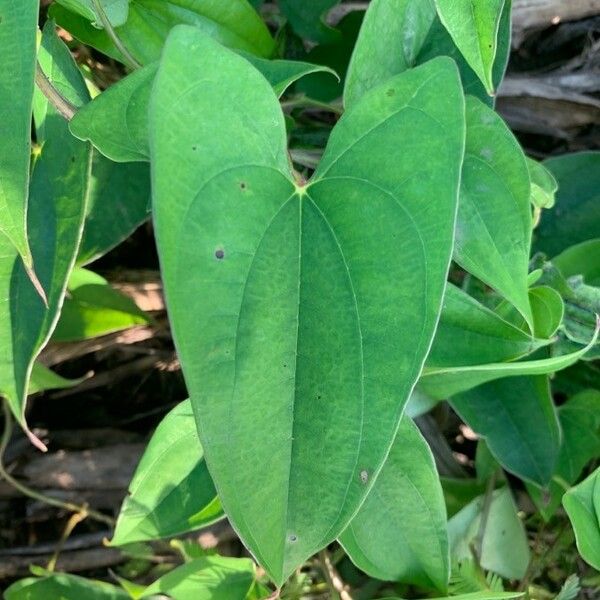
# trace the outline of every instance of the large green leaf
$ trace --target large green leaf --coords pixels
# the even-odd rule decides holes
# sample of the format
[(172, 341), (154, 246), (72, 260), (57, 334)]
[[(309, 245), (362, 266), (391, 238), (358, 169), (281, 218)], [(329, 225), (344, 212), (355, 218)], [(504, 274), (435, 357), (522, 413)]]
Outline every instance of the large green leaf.
[[(480, 563), (481, 567), (509, 579), (519, 580), (524, 576), (528, 566), (530, 556), (528, 542), (525, 529), (518, 515), (516, 506), (509, 488), (507, 486), (493, 492), (488, 507), (485, 496), (479, 496), (450, 519), (448, 528), (452, 557), (456, 560), (467, 560), (473, 558), (473, 546), (481, 543)], [(486, 512), (486, 523), (482, 540), (480, 540), (482, 519), (484, 511)]]
[(589, 477), (566, 493), (563, 498), (563, 505), (568, 515), (574, 530), (578, 549), (585, 561), (600, 571), (600, 467)]
[(516, 307), (533, 330), (533, 320), (528, 293), (528, 267), (531, 233), (530, 183), (528, 169), (525, 157), (516, 139), (502, 120), (493, 110), (474, 98), (467, 97), (467, 136), (455, 246), (455, 260), (464, 268), (499, 292)]
[(559, 423), (550, 392), (549, 383), (547, 376), (531, 376), (496, 380), (454, 396), (451, 401), (452, 406), (473, 430), (484, 438), (491, 452), (504, 468), (521, 478), (545, 486), (552, 477), (560, 449), (561, 435)]
[(598, 328), (587, 346), (576, 350), (568, 354), (533, 360), (527, 360), (519, 362), (494, 363), (461, 367), (424, 367), (419, 383), (420, 390), (433, 398), (445, 399), (483, 384), (494, 380), (509, 377), (549, 374), (566, 368), (573, 365), (582, 358), (592, 349), (598, 338)]
[(83, 235), (77, 259), (78, 265), (84, 265), (100, 257), (127, 238), (138, 227), (150, 217), (151, 203), (150, 180), (150, 170), (148, 165), (139, 163), (118, 164), (95, 152), (93, 159), (89, 199)]
[(474, 365), (485, 363), (508, 361), (522, 357), (549, 343), (549, 340), (536, 339), (505, 320), (454, 285), (448, 284), (446, 290), (439, 324), (426, 363), (428, 367), (448, 367)]
[[(418, 64), (441, 55), (449, 56), (455, 60), (459, 68), (465, 93), (475, 96), (490, 106), (494, 104), (494, 98), (489, 95), (484, 84), (465, 59), (448, 32), (437, 16), (430, 30), (417, 60)], [(512, 0), (505, 0), (499, 26), (497, 51), (492, 69), (492, 80), (495, 90), (499, 87), (505, 73), (511, 49), (511, 20)]]
[[(86, 207), (91, 161), (91, 147), (72, 137), (64, 120), (51, 106), (46, 109), (43, 126), (38, 131), (38, 135), (43, 131), (43, 148), (35, 166), (30, 187), (28, 226), (31, 236), (31, 248), (40, 282), (46, 291), (48, 306), (46, 307), (31, 283), (21, 263), (7, 238), (0, 236), (0, 389), (21, 425), (25, 427), (24, 413), (28, 382), (35, 359), (49, 338), (56, 324), (64, 296), (68, 278), (74, 263), (81, 236)], [(38, 59), (51, 81), (60, 81), (62, 92), (74, 105), (87, 101), (87, 89), (67, 48), (57, 37), (51, 24), (45, 27)], [(73, 73), (78, 74), (77, 87), (67, 87)]]
[[(151, 91), (158, 64), (153, 63), (132, 73), (87, 104), (78, 111), (70, 123), (71, 133), (82, 140), (88, 140), (106, 156), (117, 162), (144, 161), (149, 160), (148, 136), (148, 111)], [(279, 97), (295, 81), (309, 73), (324, 72), (336, 76), (334, 71), (327, 67), (296, 61), (260, 59), (249, 54), (244, 54), (245, 58), (255, 66), (265, 77)]]
[(187, 563), (166, 574), (146, 588), (141, 598), (150, 598), (167, 595), (174, 600), (244, 600), (256, 597), (253, 593), (257, 585), (254, 562), (245, 558), (233, 558), (217, 556), (207, 556)]
[(389, 455), (380, 474), (361, 508), (339, 540), (354, 564), (372, 577), (383, 580), (398, 581), (446, 591), (449, 577), (449, 556), (444, 497), (430, 448), (410, 418), (404, 417)]
[(48, 573), (42, 577), (30, 577), (13, 583), (4, 593), (5, 600), (39, 600), (44, 599), (57, 600), (127, 600), (131, 597), (123, 590), (115, 586), (102, 582), (62, 573)]
[[(433, 598), (430, 600), (509, 600), (515, 598), (519, 598), (525, 594), (522, 592), (484, 591), (477, 592), (472, 592), (444, 597), (442, 598)], [(387, 598), (383, 600), (404, 600), (400, 598)]]
[(190, 401), (186, 400), (173, 409), (158, 426), (147, 447), (129, 487), (129, 494), (125, 499), (117, 522), (112, 544), (121, 545), (133, 542), (163, 538), (189, 532), (212, 523), (223, 516), (214, 485), (206, 467), (202, 447), (199, 441)]
[(544, 252), (549, 256), (557, 255), (570, 246), (598, 237), (600, 229), (600, 152), (581, 152), (548, 159), (544, 163), (557, 180), (559, 185), (555, 205), (551, 210), (543, 211), (541, 221), (535, 232), (535, 249)]
[(439, 17), (458, 48), (470, 66), (475, 72), (485, 86), (487, 91), (491, 96), (494, 92), (494, 84), (492, 74), (493, 67), (498, 45), (498, 33), (505, 0), (435, 0)]
[[(313, 180), (303, 187), (294, 183), (286, 155), (284, 119), (272, 88), (248, 62), (191, 28), (176, 28), (166, 45), (151, 101), (150, 126), (154, 184), (154, 217), (170, 319), (209, 467), (224, 507), (239, 535), (279, 585), (298, 565), (341, 533), (366, 496), (392, 443), (403, 409), (430, 345), (441, 304), (451, 245), (464, 136), (463, 103), (457, 72), (451, 61), (442, 58), (392, 79), (369, 93), (337, 123)], [(407, 141), (405, 151), (394, 161), (387, 160), (400, 138)]]
[[(180, 23), (195, 26), (224, 45), (249, 52), (256, 55), (268, 57), (273, 53), (275, 44), (265, 24), (247, 0), (229, 0), (225, 3), (221, 0), (130, 0), (128, 19), (122, 26), (114, 28), (116, 34), (129, 53), (140, 63), (144, 65), (158, 60), (167, 37), (171, 29)], [(50, 9), (50, 14), (59, 24), (80, 40), (119, 60), (123, 58), (105, 31), (97, 29), (85, 18), (66, 9), (62, 6), (56, 5)]]
[(94, 272), (81, 268), (77, 268), (71, 273), (67, 287), (68, 293), (63, 305), (59, 320), (52, 335), (52, 340), (56, 342), (66, 342), (82, 340), (103, 335), (138, 325), (149, 323), (149, 317), (143, 313), (131, 299), (123, 295), (110, 286), (104, 278)]
[(558, 409), (558, 414), (562, 432), (562, 443), (554, 475), (559, 477), (560, 482), (554, 478), (545, 491), (532, 485), (527, 485), (529, 493), (543, 516), (547, 521), (551, 518), (559, 506), (564, 492), (564, 483), (573, 484), (580, 476), (587, 463), (600, 455), (600, 392), (596, 390), (587, 390), (576, 395)]
[(389, 78), (413, 67), (435, 17), (435, 7), (432, 0), (373, 0), (369, 5), (352, 56), (346, 77), (344, 92), (344, 103), (347, 108), (354, 103), (367, 91), (373, 87), (382, 83)]
[(30, 270), (33, 263), (27, 236), (27, 214), (31, 143), (31, 120), (36, 58), (36, 38), (39, 4), (39, 0), (5, 0), (0, 8), (0, 99), (0, 235), (6, 236), (18, 251)]

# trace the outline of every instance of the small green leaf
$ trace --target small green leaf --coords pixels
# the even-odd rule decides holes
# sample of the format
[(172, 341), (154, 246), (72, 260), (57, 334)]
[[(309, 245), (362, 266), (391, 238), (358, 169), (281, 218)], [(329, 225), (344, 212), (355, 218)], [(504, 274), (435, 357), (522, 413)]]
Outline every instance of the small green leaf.
[[(465, 93), (476, 97), (491, 107), (494, 103), (494, 98), (489, 95), (484, 84), (465, 59), (448, 32), (438, 17), (436, 17), (417, 60), (418, 64), (438, 56), (444, 55), (453, 58), (457, 63), (461, 76)], [(505, 0), (499, 26), (497, 51), (492, 70), (492, 77), (494, 88), (498, 88), (504, 76), (509, 58), (511, 47), (511, 14), (512, 4), (511, 0)]]
[[(402, 412), (431, 343), (442, 299), (451, 249), (464, 131), (462, 92), (456, 69), (450, 59), (439, 59), (398, 76), (366, 94), (336, 125), (314, 177), (305, 187), (295, 184), (288, 165), (284, 119), (276, 96), (264, 78), (243, 59), (192, 28), (180, 27), (168, 39), (153, 89), (150, 116), (154, 217), (171, 325), (194, 408), (203, 418), (198, 420), (200, 438), (223, 506), (241, 537), (277, 584), (281, 584), (295, 568), (341, 533), (366, 496), (393, 441)], [(400, 138), (407, 140), (405, 151), (394, 161), (387, 160)], [(276, 433), (265, 437), (256, 434), (264, 428)]]
[(543, 252), (550, 256), (557, 255), (569, 247), (597, 237), (600, 230), (600, 152), (580, 152), (549, 159), (544, 162), (544, 166), (553, 174), (559, 185), (555, 205), (551, 210), (543, 211), (540, 223), (535, 232), (535, 249)]
[(4, 593), (5, 600), (39, 600), (43, 599), (62, 600), (127, 600), (131, 597), (123, 590), (115, 586), (102, 582), (62, 573), (48, 573), (45, 577), (32, 577), (20, 580), (10, 586)]
[(0, 236), (6, 236), (22, 257), (27, 269), (32, 269), (33, 261), (27, 235), (27, 215), (31, 144), (31, 120), (36, 58), (36, 39), (39, 5), (39, 0), (8, 0), (3, 2), (0, 22), (0, 98)]
[(559, 506), (565, 490), (563, 486), (565, 482), (572, 485), (580, 476), (584, 468), (589, 461), (600, 455), (600, 392), (596, 390), (587, 390), (574, 396), (558, 409), (558, 414), (562, 432), (562, 442), (556, 468), (554, 475), (558, 478), (553, 480), (545, 491), (532, 485), (527, 485), (528, 491), (545, 520), (549, 520), (554, 514)]
[(166, 574), (146, 588), (141, 598), (148, 598), (158, 595), (167, 595), (176, 600), (245, 600), (251, 596), (256, 585), (256, 577), (254, 564), (250, 559), (215, 556), (207, 556), (187, 563)]
[[(116, 162), (149, 161), (148, 132), (148, 115), (150, 96), (158, 64), (153, 63), (132, 73), (108, 89), (78, 111), (70, 123), (70, 128), (73, 135), (82, 140), (88, 140), (106, 156)], [(335, 72), (327, 67), (296, 61), (260, 59), (249, 54), (243, 54), (244, 58), (257, 68), (269, 82), (278, 96), (282, 95), (291, 84), (308, 74), (320, 72), (336, 76)]]
[[(444, 598), (433, 598), (429, 600), (510, 600), (510, 599), (522, 597), (525, 593), (521, 592), (505, 592), (483, 591), (475, 592), (443, 597)], [(383, 600), (404, 600), (400, 598), (387, 598)]]
[(476, 73), (490, 95), (494, 94), (494, 83), (491, 76), (498, 45), (498, 35), (501, 17), (505, 0), (435, 0), (439, 17), (458, 48), (470, 66)]
[(528, 293), (528, 272), (532, 221), (530, 203), (530, 187), (529, 174), (525, 157), (518, 142), (500, 117), (492, 110), (476, 99), (467, 97), (467, 130), (466, 147), (457, 224), (454, 257), (461, 266), (497, 291), (513, 304), (523, 316), (533, 332), (533, 320)]
[(550, 171), (541, 163), (528, 157), (527, 160), (531, 182), (531, 201), (534, 206), (541, 209), (548, 209), (554, 207), (556, 193), (558, 189), (558, 183)]
[(48, 390), (68, 388), (76, 386), (84, 380), (82, 379), (67, 379), (58, 375), (40, 363), (35, 361), (32, 369), (28, 389), (28, 394), (32, 394)]
[(56, 328), (52, 336), (52, 341), (59, 342), (68, 342), (88, 339), (150, 322), (148, 316), (143, 313), (132, 300), (113, 289), (103, 277), (86, 269), (78, 268), (71, 273), (67, 289), (68, 290)]
[[(115, 27), (115, 32), (126, 49), (140, 64), (146, 65), (158, 60), (167, 37), (172, 28), (181, 23), (196, 27), (224, 45), (260, 56), (269, 57), (274, 51), (275, 43), (262, 19), (246, 0), (230, 0), (226, 3), (220, 0), (130, 0), (128, 19), (121, 27)], [(123, 61), (123, 57), (114, 45), (106, 32), (96, 28), (85, 18), (55, 3), (51, 8), (49, 14), (61, 26), (82, 42), (92, 46), (115, 59)]]
[(492, 454), (505, 469), (521, 478), (538, 484), (542, 486), (548, 484), (553, 474), (560, 450), (561, 436), (559, 423), (550, 392), (549, 383), (547, 376), (501, 378), (452, 397), (451, 404), (461, 417), (473, 430), (484, 438)]
[(339, 32), (329, 26), (324, 22), (323, 18), (326, 12), (341, 0), (312, 0), (308, 2), (305, 0), (279, 0), (279, 5), (283, 13), (287, 18), (295, 32), (300, 36), (315, 42), (324, 43), (336, 40), (339, 36)]
[(149, 165), (138, 163), (118, 164), (107, 159), (96, 151), (93, 160), (88, 205), (83, 235), (77, 259), (77, 265), (84, 265), (102, 256), (126, 239), (138, 227), (149, 218), (151, 207), (150, 174)]
[[(47, 107), (42, 125), (43, 148), (35, 166), (31, 180), (28, 225), (31, 236), (31, 248), (36, 266), (36, 273), (47, 295), (47, 308), (31, 283), (25, 270), (4, 236), (0, 236), (0, 364), (0, 387), (19, 423), (26, 428), (24, 415), (28, 382), (35, 359), (48, 340), (56, 324), (64, 296), (69, 275), (76, 257), (81, 236), (87, 200), (91, 162), (91, 147), (71, 137), (65, 120), (51, 107)], [(53, 25), (49, 22), (45, 28), (39, 55), (39, 61), (51, 81), (61, 81), (61, 92), (75, 105), (87, 101), (87, 89), (68, 50), (55, 34)], [(67, 87), (72, 80), (77, 87)], [(40, 447), (41, 441), (30, 438)]]
[(439, 325), (426, 363), (427, 367), (450, 367), (474, 365), (490, 362), (510, 361), (525, 356), (549, 343), (548, 340), (534, 338), (505, 320), (454, 285), (447, 284)]
[(435, 7), (432, 0), (374, 0), (370, 3), (364, 18), (348, 69), (344, 90), (344, 104), (347, 108), (357, 101), (365, 92), (393, 76), (413, 67), (435, 17)]
[(563, 497), (563, 505), (568, 515), (575, 533), (577, 547), (584, 560), (596, 569), (600, 571), (600, 467), (582, 482), (568, 491)]
[(122, 545), (138, 541), (152, 540), (187, 533), (210, 524), (224, 516), (219, 503), (214, 485), (207, 469), (202, 448), (199, 441), (190, 401), (186, 400), (173, 409), (161, 422), (154, 433), (144, 453), (129, 487), (129, 493), (123, 504), (112, 541), (112, 545)]
[(372, 577), (383, 580), (396, 581), (446, 591), (449, 577), (449, 557), (444, 498), (431, 450), (411, 418), (404, 417), (389, 455), (371, 491), (359, 511), (339, 538), (340, 543), (356, 566)]
[(600, 238), (596, 238), (579, 243), (566, 249), (557, 256), (553, 258), (551, 262), (557, 267), (565, 278), (569, 278), (577, 275), (581, 275), (587, 285), (600, 287)]
[[(546, 286), (539, 286), (530, 289), (529, 294), (530, 302), (532, 309), (534, 324), (534, 332), (536, 336), (544, 339), (548, 339), (555, 335), (563, 320), (565, 310), (565, 306), (561, 296), (557, 291), (550, 287)], [(592, 334), (593, 328), (591, 328), (588, 334)], [(590, 335), (586, 337), (589, 339)]]
[[(525, 574), (530, 558), (528, 542), (524, 526), (518, 516), (516, 507), (509, 487), (494, 491), (487, 510), (486, 521), (481, 548), (480, 564), (482, 568), (498, 574), (508, 579), (520, 580)], [(452, 556), (455, 560), (472, 559), (473, 544), (478, 545), (483, 511), (486, 504), (484, 496), (480, 496), (465, 507), (449, 520), (448, 529)]]

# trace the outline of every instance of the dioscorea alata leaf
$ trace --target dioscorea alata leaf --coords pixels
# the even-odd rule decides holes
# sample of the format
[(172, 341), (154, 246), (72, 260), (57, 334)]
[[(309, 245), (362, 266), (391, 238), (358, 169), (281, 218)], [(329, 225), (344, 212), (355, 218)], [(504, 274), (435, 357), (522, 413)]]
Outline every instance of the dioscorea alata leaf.
[(361, 508), (339, 540), (355, 565), (371, 576), (381, 580), (398, 581), (446, 591), (449, 577), (449, 555), (446, 525), (446, 512), (443, 493), (430, 448), (412, 420), (404, 415), (393, 445), (379, 476)]
[(436, 14), (433, 0), (373, 0), (367, 9), (347, 72), (344, 90), (344, 106), (349, 107), (371, 88), (382, 83), (391, 76), (396, 75), (414, 66), (419, 52), (422, 47)]
[(125, 499), (116, 526), (112, 544), (121, 545), (137, 541), (152, 540), (181, 534), (198, 529), (222, 518), (223, 514), (214, 485), (207, 469), (198, 435), (190, 401), (186, 400), (169, 412), (156, 429), (137, 468), (129, 488), (129, 494)]
[[(40, 113), (46, 115), (38, 130), (38, 139), (43, 140), (43, 147), (32, 174), (28, 220), (28, 227), (31, 234), (31, 248), (36, 268), (36, 273), (47, 295), (47, 308), (33, 286), (7, 238), (1, 235), (0, 244), (0, 392), (6, 398), (19, 423), (26, 428), (24, 414), (28, 382), (35, 359), (49, 338), (56, 324), (64, 297), (67, 281), (75, 260), (81, 236), (87, 201), (91, 163), (91, 146), (75, 139), (69, 132), (66, 121), (50, 106)], [(40, 64), (51, 81), (60, 81), (62, 94), (76, 106), (88, 99), (86, 86), (67, 48), (55, 34), (53, 24), (49, 23), (45, 28), (39, 55)], [(71, 80), (76, 82), (75, 87), (68, 87)], [(32, 442), (43, 445), (32, 437)]]
[(32, 268), (32, 258), (26, 231), (31, 142), (31, 119), (36, 57), (36, 38), (39, 4), (39, 0), (5, 0), (0, 7), (0, 142), (1, 146), (0, 153), (0, 235), (6, 236), (18, 251), (28, 267)]
[(519, 310), (533, 332), (533, 318), (529, 301), (527, 281), (531, 234), (530, 179), (525, 157), (517, 141), (504, 122), (495, 112), (473, 97), (467, 97), (467, 136), (465, 158), (463, 167), (454, 259), (464, 268), (500, 293)]
[[(456, 67), (449, 59), (440, 59), (396, 77), (365, 95), (336, 125), (314, 178), (304, 186), (294, 182), (287, 157), (284, 119), (276, 97), (267, 81), (245, 60), (190, 27), (178, 27), (167, 41), (151, 99), (150, 123), (154, 216), (169, 313), (208, 465), (224, 507), (238, 533), (277, 584), (281, 584), (296, 567), (342, 532), (368, 493), (392, 444), (402, 412), (429, 348), (438, 317), (451, 250), (464, 136), (464, 104)], [(396, 152), (399, 139), (405, 140), (402, 152)]]

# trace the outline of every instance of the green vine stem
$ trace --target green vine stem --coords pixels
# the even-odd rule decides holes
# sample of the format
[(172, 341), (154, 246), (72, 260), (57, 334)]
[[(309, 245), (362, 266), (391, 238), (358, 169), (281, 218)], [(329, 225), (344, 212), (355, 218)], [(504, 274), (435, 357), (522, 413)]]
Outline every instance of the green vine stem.
[(13, 417), (7, 402), (3, 400), (4, 428), (0, 442), (0, 477), (7, 481), (7, 483), (29, 498), (33, 499), (51, 506), (82, 515), (82, 518), (89, 517), (97, 521), (102, 522), (114, 528), (114, 520), (106, 515), (91, 509), (84, 505), (79, 505), (72, 503), (59, 500), (36, 491), (21, 483), (10, 474), (5, 467), (4, 462), (4, 455), (13, 431)]

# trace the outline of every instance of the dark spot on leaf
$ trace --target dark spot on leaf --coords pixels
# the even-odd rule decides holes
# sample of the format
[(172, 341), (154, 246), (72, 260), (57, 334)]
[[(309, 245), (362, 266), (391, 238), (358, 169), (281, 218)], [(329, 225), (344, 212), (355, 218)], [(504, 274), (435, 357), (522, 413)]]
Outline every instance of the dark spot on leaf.
[(283, 367), (286, 368), (287, 368), (287, 364), (283, 364)]
[(197, 150), (197, 146), (195, 144), (193, 147), (192, 145), (192, 150), (195, 151)]
[(222, 249), (217, 249), (215, 252), (215, 257), (220, 260), (224, 258), (225, 254), (224, 250)]
[(387, 90), (386, 95), (389, 97), (391, 97), (395, 95), (396, 91), (394, 88), (391, 88)]
[(319, 400), (323, 397), (321, 395), (317, 395), (317, 400)]
[(71, 157), (71, 162), (74, 163), (76, 162), (76, 158), (75, 157)]
[(291, 543), (295, 543), (297, 540), (298, 539), (296, 535), (294, 534), (290, 534), (289, 536), (289, 540)]
[(245, 190), (247, 187), (247, 186), (246, 182), (242, 181), (239, 185), (241, 190)]
[(368, 482), (369, 476), (368, 471), (366, 470), (362, 470), (360, 473), (360, 479), (363, 484), (365, 484)]

